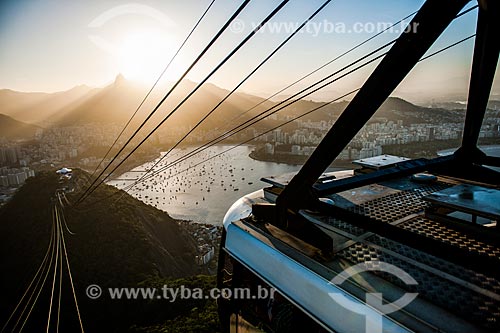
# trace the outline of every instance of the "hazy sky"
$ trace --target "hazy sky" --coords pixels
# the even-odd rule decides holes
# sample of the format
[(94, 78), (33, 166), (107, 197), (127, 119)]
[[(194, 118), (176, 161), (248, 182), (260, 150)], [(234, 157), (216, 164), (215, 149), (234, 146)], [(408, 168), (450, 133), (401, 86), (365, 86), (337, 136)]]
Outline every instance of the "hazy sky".
[[(154, 81), (211, 0), (190, 0), (176, 1), (154, 0), (138, 2), (122, 1), (0, 0), (0, 87), (24, 91), (57, 91), (69, 89), (77, 85), (102, 86), (110, 82), (121, 72), (128, 78), (150, 84)], [(418, 9), (423, 4), (422, 0), (334, 0), (319, 14), (303, 33), (297, 35), (240, 89), (247, 92), (269, 95), (377, 32), (372, 30), (379, 24), (395, 22)], [(290, 28), (306, 19), (324, 0), (291, 0), (273, 20), (272, 26), (267, 27), (238, 52), (210, 81), (230, 90), (291, 32)], [(414, 100), (438, 95), (445, 88), (445, 93), (461, 94), (466, 91), (473, 44), (471, 40), (418, 66), (398, 89), (397, 94)], [(237, 23), (225, 33), (203, 60), (194, 69), (188, 78), (198, 81), (259, 22), (278, 4), (277, 0), (253, 0), (241, 14)], [(217, 0), (206, 17), (167, 74), (167, 80), (171, 80), (181, 73), (241, 2), (233, 0)], [(433, 51), (474, 33), (477, 10), (456, 20), (433, 47)], [(329, 73), (388, 41), (398, 37), (398, 32), (384, 34), (345, 58), (331, 65), (307, 80), (304, 85)], [(372, 66), (330, 88), (316, 97), (324, 99), (360, 85), (374, 67)]]

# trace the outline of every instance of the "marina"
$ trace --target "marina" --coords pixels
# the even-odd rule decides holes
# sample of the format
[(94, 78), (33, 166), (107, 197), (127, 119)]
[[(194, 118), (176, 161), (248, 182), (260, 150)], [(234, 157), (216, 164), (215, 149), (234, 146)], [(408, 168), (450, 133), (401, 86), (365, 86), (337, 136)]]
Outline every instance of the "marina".
[[(128, 193), (150, 205), (167, 212), (175, 219), (188, 220), (216, 225), (220, 225), (226, 212), (234, 201), (241, 197), (242, 193), (249, 193), (260, 189), (265, 185), (259, 180), (264, 176), (277, 175), (297, 171), (300, 166), (254, 160), (248, 156), (254, 147), (250, 146), (241, 146), (195, 167), (199, 163), (231, 147), (224, 145), (218, 145), (170, 168), (143, 182)], [(155, 160), (144, 164), (120, 176), (119, 180), (107, 183), (122, 189), (132, 184), (133, 180), (137, 179), (158, 161)], [(191, 148), (173, 150), (155, 169), (156, 170), (191, 152)]]

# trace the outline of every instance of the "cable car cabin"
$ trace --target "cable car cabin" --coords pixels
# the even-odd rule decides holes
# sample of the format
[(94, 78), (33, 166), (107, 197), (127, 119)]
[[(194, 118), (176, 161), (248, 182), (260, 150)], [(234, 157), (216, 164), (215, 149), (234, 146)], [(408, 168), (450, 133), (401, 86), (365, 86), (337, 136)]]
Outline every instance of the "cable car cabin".
[[(357, 161), (359, 169), (323, 174), (333, 161), (420, 59), (468, 1), (427, 0), (410, 24), (418, 24), (418, 31), (402, 34), (350, 103), (308, 160), (297, 174), (263, 178), (270, 186), (239, 199), (226, 214), (218, 268), (218, 284), (226, 293), (218, 302), (221, 324), (227, 332), (500, 332), (500, 237), (498, 223), (500, 215), (499, 158), (487, 155), (476, 147), (497, 64), (499, 49), (499, 1), (480, 1), (475, 45), (466, 116), (461, 147), (452, 155), (430, 159), (406, 159), (393, 156), (383, 156)], [(236, 289), (250, 291), (245, 297), (236, 297)]]

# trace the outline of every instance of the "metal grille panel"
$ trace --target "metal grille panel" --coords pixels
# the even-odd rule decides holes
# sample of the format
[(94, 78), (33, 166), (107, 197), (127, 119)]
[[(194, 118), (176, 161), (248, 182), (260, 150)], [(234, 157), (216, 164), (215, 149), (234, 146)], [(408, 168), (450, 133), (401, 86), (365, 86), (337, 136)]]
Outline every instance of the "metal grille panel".
[(363, 229), (358, 227), (344, 221), (329, 217), (326, 222), (328, 224), (338, 229), (348, 233), (357, 237), (367, 232)]
[(352, 211), (358, 214), (367, 216), (383, 222), (392, 222), (408, 215), (422, 211), (430, 205), (426, 201), (422, 200), (423, 197), (437, 191), (439, 191), (449, 187), (451, 185), (441, 182), (430, 185), (426, 185), (409, 190), (402, 191), (369, 201), (351, 208)]
[(460, 248), (486, 256), (500, 259), (500, 248), (491, 245), (476, 239), (471, 236), (457, 230), (451, 228), (443, 224), (436, 221), (430, 220), (422, 216), (418, 216), (403, 222), (397, 226), (442, 242), (447, 243)]
[(475, 271), (471, 270), (424, 252), (386, 238), (378, 235), (372, 235), (367, 241), (399, 254), (408, 258), (412, 259), (428, 266), (432, 267), (468, 282), (472, 283), (480, 287), (500, 295), (500, 281)]
[(375, 272), (373, 273), (409, 292), (416, 292), (420, 295), (428, 300), (461, 316), (465, 316), (488, 329), (495, 330), (500, 330), (500, 302), (494, 300), (488, 297), (465, 288), (451, 281), (433, 274), (403, 260), (364, 244), (357, 243), (338, 253), (339, 256), (355, 264), (367, 261), (372, 261), (376, 260), (392, 264), (402, 269), (412, 276), (419, 284), (409, 286), (404, 283), (396, 276), (382, 272)]

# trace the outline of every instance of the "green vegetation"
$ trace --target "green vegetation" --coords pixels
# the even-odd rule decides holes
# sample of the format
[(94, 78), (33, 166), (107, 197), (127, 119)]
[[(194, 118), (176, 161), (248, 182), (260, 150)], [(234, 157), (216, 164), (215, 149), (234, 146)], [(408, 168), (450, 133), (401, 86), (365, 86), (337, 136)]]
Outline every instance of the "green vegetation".
[[(140, 324), (134, 325), (130, 330), (131, 332), (154, 333), (215, 333), (220, 331), (219, 326), (216, 301), (213, 299), (178, 299), (174, 302), (170, 302), (166, 300), (154, 300), (142, 305), (140, 309), (141, 313), (139, 315), (143, 320)], [(160, 289), (164, 286), (178, 289), (182, 286), (191, 290), (201, 289), (204, 295), (209, 295), (209, 291), (216, 286), (215, 276), (197, 275), (199, 276), (173, 280), (151, 279), (143, 282), (140, 286), (149, 287), (155, 287)]]
[[(117, 189), (109, 186), (102, 186), (84, 204), (75, 207), (65, 206), (64, 213), (69, 229), (76, 234), (64, 233), (77, 297), (85, 329), (90, 332), (102, 331), (163, 332), (216, 332), (218, 328), (215, 300), (177, 300), (172, 303), (167, 300), (114, 300), (104, 296), (96, 300), (89, 299), (85, 293), (88, 285), (97, 284), (106, 292), (107, 288), (159, 287), (165, 285), (171, 287), (182, 286), (207, 290), (215, 286), (214, 276), (197, 276), (205, 270), (195, 264), (196, 242), (167, 214), (126, 195), (118, 201), (119, 195), (106, 199), (109, 195), (120, 194)], [(0, 325), (4, 323), (34, 275), (43, 258), (49, 242), (52, 223), (52, 210), (56, 189), (63, 187), (76, 187), (76, 192), (67, 196), (73, 203), (86, 183), (87, 174), (77, 169), (71, 183), (60, 183), (55, 172), (42, 172), (22, 186), (12, 200), (0, 209), (0, 262), (3, 273), (1, 278), (2, 298), (0, 305)], [(62, 301), (62, 329), (68, 331), (76, 325), (76, 314), (67, 277), (63, 281), (64, 295)], [(46, 323), (50, 287), (42, 293), (30, 321), (34, 327), (42, 327)]]

